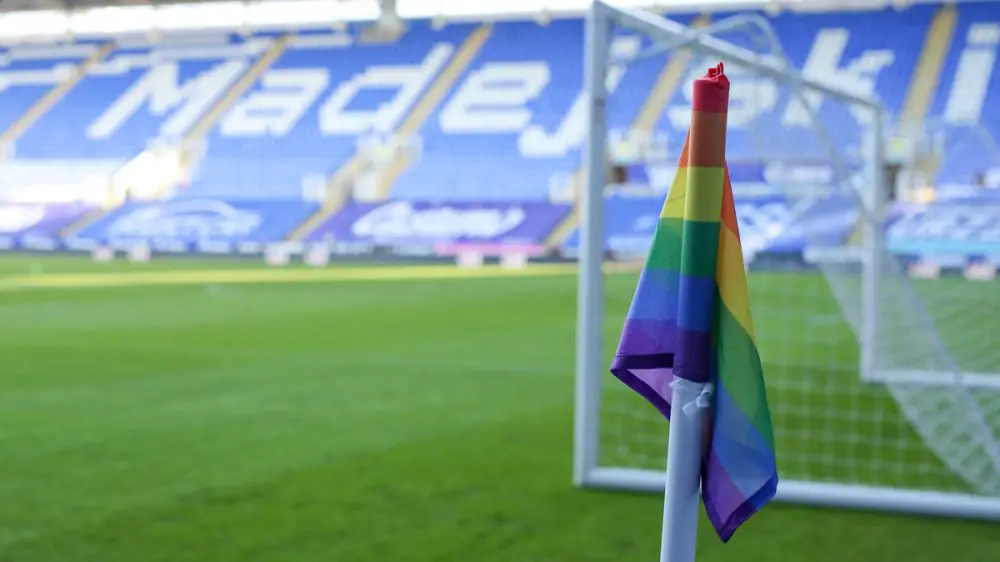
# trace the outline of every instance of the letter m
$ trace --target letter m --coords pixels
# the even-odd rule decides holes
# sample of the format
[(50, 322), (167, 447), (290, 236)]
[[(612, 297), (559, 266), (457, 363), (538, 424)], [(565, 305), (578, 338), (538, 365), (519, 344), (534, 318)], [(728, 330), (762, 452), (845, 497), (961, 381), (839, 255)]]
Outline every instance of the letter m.
[(155, 116), (165, 116), (169, 111), (176, 110), (159, 127), (160, 137), (177, 138), (186, 133), (212, 105), (244, 71), (247, 65), (245, 61), (234, 60), (220, 63), (179, 85), (179, 71), (177, 62), (162, 63), (152, 67), (123, 94), (116, 99), (87, 129), (86, 136), (91, 139), (108, 139), (143, 106), (148, 105), (149, 113)]

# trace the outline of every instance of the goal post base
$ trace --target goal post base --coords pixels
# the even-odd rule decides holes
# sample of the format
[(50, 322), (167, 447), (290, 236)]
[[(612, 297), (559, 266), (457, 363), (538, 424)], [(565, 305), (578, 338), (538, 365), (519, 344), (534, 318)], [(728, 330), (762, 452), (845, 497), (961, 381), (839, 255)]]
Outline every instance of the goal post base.
[[(863, 510), (869, 510), (932, 516), (1000, 521), (1000, 499), (959, 493), (898, 489), (871, 486), (816, 482), (780, 481), (776, 500), (784, 503)], [(606, 489), (639, 492), (662, 492), (665, 485), (665, 472), (641, 469), (615, 468), (596, 468), (588, 473), (583, 481), (583, 488)]]

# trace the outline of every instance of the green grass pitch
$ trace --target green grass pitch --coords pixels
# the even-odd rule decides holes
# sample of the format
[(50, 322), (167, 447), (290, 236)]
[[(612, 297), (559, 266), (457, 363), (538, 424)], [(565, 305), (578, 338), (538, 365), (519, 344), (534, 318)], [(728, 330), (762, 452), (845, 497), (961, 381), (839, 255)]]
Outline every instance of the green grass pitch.
[[(298, 282), (227, 283), (196, 279), (200, 270), (275, 274), (251, 262), (157, 261), (146, 265), (94, 264), (81, 258), (10, 256), (0, 258), (0, 562), (453, 562), (615, 562), (653, 560), (658, 553), (661, 496), (579, 490), (571, 485), (575, 279), (571, 272), (553, 275), (339, 282), (317, 278)], [(699, 561), (923, 562), (1000, 560), (1000, 527), (989, 524), (777, 505), (746, 524), (729, 545), (721, 545), (704, 520), (699, 531)], [(23, 279), (45, 282), (63, 274), (131, 274), (132, 270), (195, 272), (189, 284), (25, 288)], [(611, 350), (635, 280), (632, 275), (608, 276), (608, 345)], [(609, 407), (643, 409), (631, 423), (648, 432), (665, 431), (644, 405), (618, 389), (609, 374)], [(836, 470), (790, 454), (790, 472)], [(651, 460), (662, 454), (662, 445), (637, 443), (629, 452)], [(779, 452), (809, 445), (790, 437), (779, 442)], [(801, 353), (803, 369), (830, 359)], [(847, 332), (834, 324), (831, 329), (845, 339), (845, 362), (851, 362)], [(605, 461), (627, 462), (610, 442)], [(791, 367), (771, 366), (775, 377), (794, 377)], [(765, 334), (780, 327), (759, 319)], [(850, 455), (871, 454), (862, 443)], [(791, 332), (825, 328), (792, 325)], [(306, 269), (280, 269), (291, 277)]]

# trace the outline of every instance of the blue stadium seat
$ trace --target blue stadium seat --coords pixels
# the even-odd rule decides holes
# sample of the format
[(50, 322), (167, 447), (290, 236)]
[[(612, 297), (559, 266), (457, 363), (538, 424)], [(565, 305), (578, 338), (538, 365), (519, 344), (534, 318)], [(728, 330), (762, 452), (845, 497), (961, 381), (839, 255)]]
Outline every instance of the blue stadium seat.
[[(456, 89), (432, 115), (420, 132), (423, 142), (421, 160), (402, 175), (393, 187), (392, 196), (399, 199), (528, 200), (544, 198), (550, 174), (557, 169), (570, 170), (576, 162), (568, 152), (542, 160), (525, 159), (518, 150), (518, 139), (527, 122), (551, 131), (559, 126), (580, 90), (581, 84), (583, 25), (577, 20), (555, 22), (545, 27), (530, 23), (512, 23), (498, 24), (476, 60), (458, 82)], [(526, 94), (527, 102), (513, 109), (502, 99), (503, 91), (499, 86), (506, 80), (514, 94), (531, 90), (526, 84), (534, 80), (541, 92), (536, 97)], [(491, 74), (491, 87), (477, 96), (472, 91), (470, 79), (474, 75), (482, 77)], [(466, 111), (462, 111), (456, 96), (463, 88), (467, 88), (460, 99), (467, 100)]]
[[(180, 196), (271, 199), (300, 198), (306, 180), (323, 180), (349, 161), (362, 134), (392, 132), (405, 118), (405, 113), (393, 114), (387, 102), (399, 98), (400, 87), (391, 83), (422, 63), (435, 77), (477, 24), (450, 25), (440, 30), (418, 22), (394, 44), (361, 44), (354, 29), (346, 32), (315, 31), (300, 34), (207, 135), (189, 187)], [(410, 200), (542, 200), (579, 170), (584, 124), (581, 100), (583, 81), (583, 21), (557, 20), (545, 25), (528, 22), (498, 22), (482, 49), (420, 128), (421, 156), (392, 185), (391, 198)], [(182, 138), (270, 46), (277, 36), (242, 37), (219, 35), (215, 39), (157, 45), (121, 45), (15, 142), (15, 157), (27, 161), (44, 159), (126, 161), (156, 142)], [(928, 27), (938, 5), (859, 13), (784, 14), (769, 18), (793, 64), (820, 77), (871, 90), (893, 117), (903, 106)], [(1000, 104), (989, 102), (1000, 97), (996, 52), (1000, 39), (995, 8), (990, 4), (961, 4), (958, 23), (931, 114), (951, 116), (950, 151), (941, 169), (941, 180), (969, 182), (999, 157), (963, 128), (963, 119), (1000, 140)], [(805, 162), (828, 159), (823, 144), (803, 120), (796, 122), (789, 90), (763, 81), (750, 82), (731, 66), (727, 70), (734, 82), (729, 135), (729, 157), (733, 163), (777, 159)], [(50, 88), (56, 77), (94, 51), (98, 44), (79, 44), (52, 48), (22, 47), (0, 50), (0, 76), (20, 76), (23, 85), (0, 89), (0, 129), (6, 129)], [(628, 66), (608, 103), (609, 128), (624, 131), (631, 126), (666, 60), (658, 56)], [(993, 62), (981, 96), (964, 104), (978, 107), (971, 113), (948, 107), (962, 60), (971, 50)], [(826, 99), (818, 113), (839, 152), (856, 156), (864, 126), (840, 104)], [(686, 132), (690, 89), (680, 88), (667, 105), (656, 127), (667, 136), (673, 159)], [(716, 61), (695, 60), (683, 80), (688, 83)], [(380, 124), (350, 118), (376, 110), (384, 112)], [(746, 34), (723, 38), (760, 51)], [(432, 78), (413, 90), (409, 109), (433, 82)], [(615, 40), (634, 51), (646, 44), (624, 36)], [(364, 76), (369, 86), (352, 93), (348, 84)], [(748, 111), (749, 103), (764, 107), (758, 113)]]
[(985, 173), (991, 168), (1000, 169), (1000, 96), (1000, 65), (996, 57), (1000, 43), (1000, 11), (993, 3), (963, 3), (958, 6), (958, 19), (950, 50), (942, 69), (942, 79), (935, 97), (932, 112), (936, 122), (933, 128), (941, 133), (946, 153), (937, 177), (938, 183), (972, 183), (978, 174)]
[[(404, 113), (388, 118), (377, 128), (343, 118), (344, 112), (392, 113), (387, 104), (394, 99), (398, 102), (406, 97), (398, 82), (411, 78), (415, 68), (422, 67), (429, 77), (421, 88), (414, 89), (410, 107), (426, 89), (473, 26), (459, 24), (437, 32), (422, 24), (413, 26), (396, 44), (353, 44), (345, 34), (303, 34), (294, 40), (283, 54), (207, 137), (205, 156), (195, 172), (192, 184), (181, 196), (210, 196), (236, 198), (295, 198), (301, 195), (304, 181), (311, 177), (324, 178), (330, 176), (355, 153), (359, 135), (368, 132), (391, 132), (405, 117)], [(352, 94), (349, 82), (366, 75), (369, 86)], [(333, 109), (341, 95), (345, 103), (339, 116)], [(381, 81), (385, 86), (372, 86)]]
[(77, 66), (98, 49), (99, 45), (92, 43), (73, 44), (48, 46), (23, 46), (0, 49), (0, 132), (5, 131), (12, 125), (52, 88), (67, 77)]
[(121, 48), (113, 52), (23, 135), (17, 144), (17, 157), (31, 159), (116, 159), (124, 161), (134, 157), (158, 139), (173, 141), (180, 139), (213, 105), (266, 48), (270, 40), (262, 38), (246, 40), (221, 36), (210, 43), (169, 43), (153, 47), (145, 46)]
[[(400, 177), (390, 193), (395, 198), (413, 200), (546, 200), (553, 182), (565, 181), (579, 168), (585, 116), (581, 100), (583, 81), (583, 24), (581, 20), (558, 20), (546, 25), (519, 22), (497, 24), (491, 37), (451, 93), (422, 128), (422, 158)], [(662, 56), (629, 66), (620, 81), (608, 109), (610, 128), (628, 129), (663, 65)], [(622, 37), (616, 39), (623, 50), (636, 51), (642, 40)]]
[[(901, 12), (886, 10), (877, 12), (808, 14), (786, 13), (769, 19), (793, 65), (812, 75), (875, 96), (887, 107), (891, 121), (902, 107), (929, 25), (937, 6), (915, 6)], [(733, 82), (729, 120), (728, 152), (730, 160), (784, 159), (823, 160), (829, 155), (802, 113), (795, 115), (791, 89), (759, 78), (741, 78), (740, 69), (731, 65), (726, 68)], [(852, 114), (839, 102), (824, 99), (819, 108), (818, 115), (832, 141), (842, 154), (857, 155), (864, 132), (858, 116)], [(691, 100), (689, 89), (678, 89), (659, 125), (668, 133), (672, 146), (679, 146), (685, 136)], [(746, 33), (720, 35), (724, 39), (761, 53), (768, 52)], [(694, 64), (686, 83), (703, 74), (712, 59)], [(720, 14), (714, 20), (727, 17)]]
[[(606, 249), (614, 252), (621, 257), (642, 258), (648, 252), (658, 221), (663, 202), (661, 197), (644, 197), (632, 198), (611, 195), (605, 199), (605, 239)], [(571, 254), (576, 252), (580, 243), (579, 231), (574, 231), (563, 245)]]

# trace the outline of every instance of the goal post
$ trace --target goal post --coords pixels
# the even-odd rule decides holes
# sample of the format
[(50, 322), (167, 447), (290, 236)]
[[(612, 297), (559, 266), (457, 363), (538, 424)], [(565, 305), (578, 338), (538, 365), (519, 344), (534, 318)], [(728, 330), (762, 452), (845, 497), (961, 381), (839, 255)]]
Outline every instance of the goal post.
[[(734, 188), (743, 239), (759, 235), (764, 251), (755, 251), (750, 268), (751, 299), (775, 426), (780, 482), (777, 499), (788, 502), (1000, 520), (1000, 389), (964, 378), (960, 347), (945, 326), (956, 313), (938, 310), (948, 302), (932, 295), (952, 288), (946, 284), (929, 288), (913, 283), (885, 242), (888, 119), (881, 104), (869, 94), (804, 75), (791, 63), (768, 19), (747, 15), (689, 26), (643, 11), (616, 7), (594, 1), (586, 20), (585, 83), (588, 123), (583, 158), (585, 180), (579, 191), (580, 218), (573, 482), (578, 486), (651, 491), (663, 491), (667, 427), (656, 411), (609, 375), (608, 366), (637, 277), (621, 268), (604, 268), (609, 231), (628, 216), (608, 211), (615, 194), (608, 194), (609, 130), (620, 129), (624, 120), (634, 129), (665, 129), (671, 139), (684, 136), (683, 90), (694, 72), (704, 71), (706, 61), (725, 62), (739, 111), (730, 108), (730, 166), (739, 159), (769, 171)], [(781, 176), (773, 164), (781, 161), (799, 170), (807, 161), (829, 171), (829, 178)], [(615, 41), (624, 36), (641, 38), (643, 49), (628, 59), (615, 52)], [(780, 211), (782, 219), (743, 230), (767, 204)], [(665, 193), (652, 187), (647, 206), (656, 215)], [(931, 371), (932, 381), (895, 376), (913, 371)], [(755, 190), (766, 194), (741, 206), (740, 194)], [(671, 160), (677, 162), (679, 142), (667, 142)], [(672, 77), (680, 102), (669, 105)], [(635, 96), (642, 87), (651, 92), (644, 100)]]

